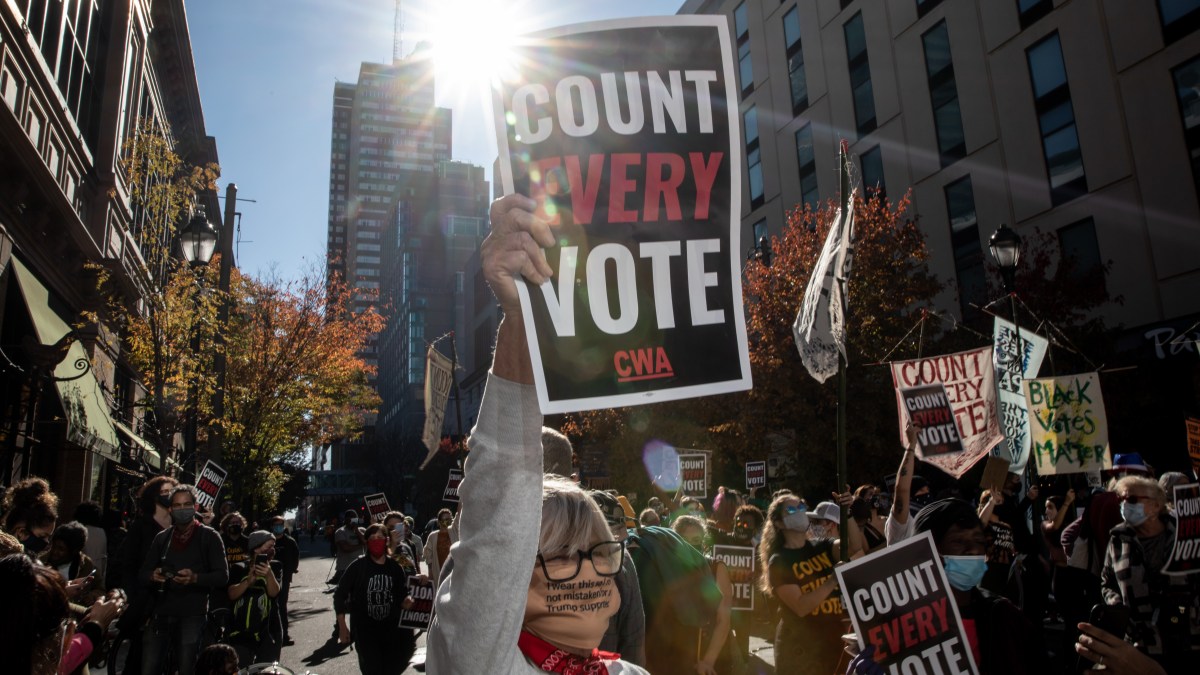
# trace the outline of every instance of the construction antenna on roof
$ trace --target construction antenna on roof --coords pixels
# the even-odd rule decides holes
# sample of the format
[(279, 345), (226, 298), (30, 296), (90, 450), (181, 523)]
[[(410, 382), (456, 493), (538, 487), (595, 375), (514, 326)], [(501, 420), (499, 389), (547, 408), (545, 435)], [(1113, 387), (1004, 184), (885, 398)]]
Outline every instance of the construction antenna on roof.
[(395, 0), (394, 26), (393, 49), (393, 62), (401, 60), (402, 48), (403, 18), (402, 11), (402, 0)]

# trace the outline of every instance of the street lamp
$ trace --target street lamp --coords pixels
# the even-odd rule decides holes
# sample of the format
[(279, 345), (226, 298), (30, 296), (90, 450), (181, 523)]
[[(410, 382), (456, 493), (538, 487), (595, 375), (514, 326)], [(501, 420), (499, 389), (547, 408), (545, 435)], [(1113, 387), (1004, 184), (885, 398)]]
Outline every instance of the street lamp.
[(764, 235), (760, 237), (756, 246), (748, 250), (746, 256), (746, 261), (755, 260), (767, 267), (771, 267), (772, 253), (770, 243), (767, 237)]
[(1019, 263), (1021, 248), (1021, 238), (1004, 223), (993, 233), (989, 241), (989, 249), (993, 259), (999, 268), (1003, 279), (1005, 292), (1012, 294), (1015, 290), (1014, 277)]
[(216, 230), (207, 219), (203, 206), (198, 206), (187, 227), (180, 232), (180, 246), (183, 257), (191, 266), (200, 266), (207, 265), (215, 252), (218, 238)]

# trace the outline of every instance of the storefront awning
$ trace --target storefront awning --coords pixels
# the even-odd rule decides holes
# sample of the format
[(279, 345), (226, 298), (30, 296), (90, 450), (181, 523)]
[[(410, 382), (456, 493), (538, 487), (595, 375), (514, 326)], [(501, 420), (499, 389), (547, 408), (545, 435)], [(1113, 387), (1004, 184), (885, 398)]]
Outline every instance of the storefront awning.
[(150, 442), (137, 435), (134, 431), (119, 420), (113, 419), (113, 423), (116, 429), (128, 438), (135, 448), (140, 451), (140, 455), (148, 465), (155, 469), (161, 469), (161, 458), (158, 452)]
[[(70, 442), (92, 450), (114, 461), (119, 461), (117, 435), (102, 390), (95, 376), (90, 370), (90, 360), (81, 341), (73, 340), (70, 345), (67, 355), (55, 368), (54, 377), (64, 381), (55, 382), (68, 425), (67, 437)], [(70, 325), (52, 308), (50, 293), (37, 277), (14, 256), (10, 261), (35, 328), (39, 342), (44, 345), (53, 345), (71, 331)]]

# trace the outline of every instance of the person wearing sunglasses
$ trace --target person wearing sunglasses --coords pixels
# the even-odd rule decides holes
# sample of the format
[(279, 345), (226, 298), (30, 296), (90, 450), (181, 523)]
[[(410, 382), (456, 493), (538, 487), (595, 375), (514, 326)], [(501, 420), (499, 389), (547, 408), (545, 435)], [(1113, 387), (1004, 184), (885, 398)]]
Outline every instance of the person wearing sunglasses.
[[(784, 494), (776, 498), (768, 508), (767, 521), (759, 548), (760, 574), (759, 585), (765, 595), (776, 598), (780, 604), (780, 618), (775, 637), (776, 672), (802, 675), (822, 675), (835, 671), (842, 652), (840, 636), (847, 631), (849, 620), (833, 569), (839, 558), (841, 540), (810, 537), (810, 520), (806, 503), (794, 494)], [(862, 552), (862, 537), (857, 525), (851, 518), (848, 522), (850, 558), (859, 557)]]
[(1129, 627), (1124, 637), (1161, 664), (1169, 673), (1190, 672), (1194, 669), (1200, 645), (1200, 622), (1199, 618), (1196, 576), (1164, 575), (1161, 571), (1168, 560), (1175, 542), (1176, 519), (1166, 510), (1166, 495), (1161, 485), (1151, 477), (1127, 476), (1116, 482), (1115, 490), (1123, 522), (1111, 530), (1101, 575), (1101, 592), (1106, 605), (1125, 605), (1129, 610)]
[(543, 475), (542, 424), (516, 282), (521, 277), (538, 286), (552, 274), (539, 247), (555, 245), (548, 223), (534, 215), (534, 201), (517, 193), (498, 199), (491, 207), (492, 231), (481, 247), (481, 267), (504, 313), (477, 422), (469, 439), (470, 453), (459, 492), (458, 539), (452, 548), (453, 567), (442, 577), (434, 602), (434, 615), (427, 638), (427, 672), (443, 674), (573, 672), (619, 674), (648, 672), (598, 648), (611, 618), (622, 602), (613, 577), (620, 573), (624, 546), (614, 538), (598, 506), (577, 484), (565, 479)]

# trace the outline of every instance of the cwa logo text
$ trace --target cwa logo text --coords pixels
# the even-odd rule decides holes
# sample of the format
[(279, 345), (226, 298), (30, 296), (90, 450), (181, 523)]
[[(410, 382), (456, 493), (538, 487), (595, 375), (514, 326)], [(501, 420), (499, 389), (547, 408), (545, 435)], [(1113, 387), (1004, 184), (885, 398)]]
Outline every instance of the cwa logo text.
[(614, 355), (613, 360), (618, 382), (627, 382), (674, 377), (674, 371), (664, 348), (660, 346), (618, 351)]

